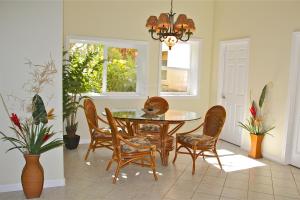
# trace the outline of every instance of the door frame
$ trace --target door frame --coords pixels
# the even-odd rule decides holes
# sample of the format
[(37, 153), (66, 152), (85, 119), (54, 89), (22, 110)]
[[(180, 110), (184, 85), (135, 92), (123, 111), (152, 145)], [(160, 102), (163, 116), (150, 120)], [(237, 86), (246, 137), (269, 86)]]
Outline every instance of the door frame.
[[(250, 56), (250, 38), (246, 37), (248, 38), (235, 39), (231, 40), (226, 40), (220, 41), (219, 46), (219, 59), (218, 70), (218, 74), (217, 96), (217, 103), (221, 105), (222, 101), (222, 93), (224, 77), (225, 60), (224, 53), (226, 46), (226, 45), (242, 43), (247, 43), (248, 45), (248, 60), (245, 72), (247, 74), (246, 75), (245, 91), (248, 91), (249, 87), (249, 76)], [(246, 92), (244, 102), (245, 107), (244, 114), (243, 118), (246, 119), (247, 104), (248, 102), (247, 101), (249, 97), (249, 93), (247, 92)], [(240, 145), (242, 148), (242, 135), (241, 137)]]
[(287, 111), (285, 127), (285, 133), (283, 137), (283, 148), (284, 146), (281, 157), (282, 156), (281, 160), (286, 164), (290, 164), (291, 162), (291, 155), (293, 146), (293, 142), (294, 134), (293, 135), (294, 127), (294, 121), (295, 119), (294, 110), (296, 103), (297, 82), (298, 74), (300, 74), (300, 58), (296, 56), (300, 53), (300, 32), (293, 32), (292, 41), (291, 56), (291, 60), (290, 64), (288, 88), (287, 103)]

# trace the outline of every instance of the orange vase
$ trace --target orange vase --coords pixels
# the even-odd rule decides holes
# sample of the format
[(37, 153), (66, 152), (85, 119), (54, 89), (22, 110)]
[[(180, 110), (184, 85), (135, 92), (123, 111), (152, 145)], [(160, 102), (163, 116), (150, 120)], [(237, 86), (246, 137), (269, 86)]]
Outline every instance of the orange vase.
[(44, 172), (42, 167), (39, 161), (40, 155), (34, 155), (26, 154), (28, 155), (24, 155), (24, 156), (26, 163), (23, 169), (21, 179), (22, 184), (24, 193), (27, 199), (40, 197), (41, 193), (43, 189), (44, 177)]
[(261, 148), (263, 139), (264, 137), (264, 135), (260, 135), (250, 134), (251, 140), (251, 149), (248, 156), (252, 158), (259, 159), (257, 158), (262, 158)]

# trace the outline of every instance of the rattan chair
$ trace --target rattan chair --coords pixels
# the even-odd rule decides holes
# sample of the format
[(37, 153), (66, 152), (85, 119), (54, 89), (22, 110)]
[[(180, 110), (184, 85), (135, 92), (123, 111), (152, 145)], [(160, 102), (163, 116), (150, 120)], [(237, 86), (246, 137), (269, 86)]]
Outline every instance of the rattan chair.
[(156, 146), (151, 144), (145, 137), (133, 137), (129, 139), (123, 138), (117, 127), (116, 122), (108, 108), (105, 108), (106, 115), (111, 129), (113, 145), (113, 153), (112, 158), (109, 162), (106, 169), (108, 171), (111, 166), (112, 162), (116, 161), (117, 166), (113, 180), (113, 183), (116, 183), (121, 168), (126, 166), (131, 163), (137, 164), (143, 166), (149, 167), (152, 169), (155, 180), (157, 180), (155, 155), (156, 151)]
[[(176, 137), (176, 147), (175, 156), (173, 161), (173, 165), (175, 162), (178, 154), (190, 154), (192, 158), (193, 162), (192, 172), (193, 176), (195, 172), (195, 162), (198, 156), (206, 157), (204, 156), (211, 157), (216, 157), (222, 171), (222, 165), (219, 158), (216, 147), (217, 142), (222, 129), (225, 122), (226, 116), (226, 112), (223, 106), (217, 105), (209, 109), (206, 114), (204, 122), (199, 126), (191, 131), (183, 133), (178, 133)], [(203, 126), (203, 134), (191, 134), (201, 128)], [(178, 151), (182, 148), (185, 148), (188, 152)], [(213, 155), (207, 155), (203, 152), (209, 152)]]
[(90, 135), (91, 140), (86, 154), (84, 159), (87, 160), (88, 157), (91, 150), (95, 151), (96, 148), (107, 148), (111, 150), (113, 150), (112, 145), (112, 137), (111, 132), (109, 128), (103, 128), (99, 127), (99, 125), (98, 121), (100, 121), (108, 126), (108, 122), (107, 122), (99, 116), (97, 114), (96, 108), (92, 100), (90, 99), (85, 99), (84, 102), (84, 109), (89, 129)]

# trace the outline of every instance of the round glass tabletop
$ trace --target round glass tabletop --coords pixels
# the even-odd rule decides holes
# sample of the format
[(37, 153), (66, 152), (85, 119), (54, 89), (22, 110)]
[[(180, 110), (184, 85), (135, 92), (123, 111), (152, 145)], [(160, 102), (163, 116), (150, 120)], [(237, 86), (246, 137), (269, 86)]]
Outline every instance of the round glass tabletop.
[(157, 115), (150, 115), (139, 109), (126, 109), (128, 110), (122, 109), (113, 109), (112, 112), (113, 117), (120, 119), (142, 120), (146, 120), (163, 121), (189, 121), (196, 120), (201, 118), (200, 114), (195, 112), (178, 110), (168, 110), (165, 114)]

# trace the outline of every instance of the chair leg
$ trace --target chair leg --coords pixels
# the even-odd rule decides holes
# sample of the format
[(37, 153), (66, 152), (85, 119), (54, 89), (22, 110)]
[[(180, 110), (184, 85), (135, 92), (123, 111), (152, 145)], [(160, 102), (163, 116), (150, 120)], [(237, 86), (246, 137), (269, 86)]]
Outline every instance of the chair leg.
[(112, 164), (113, 160), (114, 159), (111, 159), (108, 164), (106, 168), (106, 170), (107, 172), (110, 168)]
[(178, 155), (177, 151), (178, 153), (178, 147), (177, 138), (176, 140), (176, 144), (175, 151), (175, 155), (173, 160), (173, 164), (174, 164), (177, 158), (177, 153)]
[(92, 141), (89, 145), (87, 152), (84, 159), (86, 161), (89, 155), (90, 151), (91, 150), (93, 145), (91, 144), (93, 143)]
[(214, 150), (214, 154), (215, 154), (218, 161), (218, 163), (220, 167), (221, 171), (223, 169), (222, 166), (222, 165), (219, 158), (218, 154), (216, 150)]
[(193, 161), (192, 174), (193, 176), (195, 173), (195, 162), (197, 157), (196, 156), (196, 148), (195, 150), (194, 148), (192, 157)]
[(93, 150), (94, 153), (95, 151), (96, 145), (96, 141), (94, 141)]
[(155, 180), (156, 182), (158, 179), (156, 172), (156, 167), (155, 154), (153, 153), (152, 152), (150, 156), (151, 160), (151, 163), (152, 161), (151, 166)]
[(117, 179), (118, 178), (121, 166), (121, 161), (119, 161), (117, 165), (117, 166), (113, 180), (113, 184), (115, 184)]

